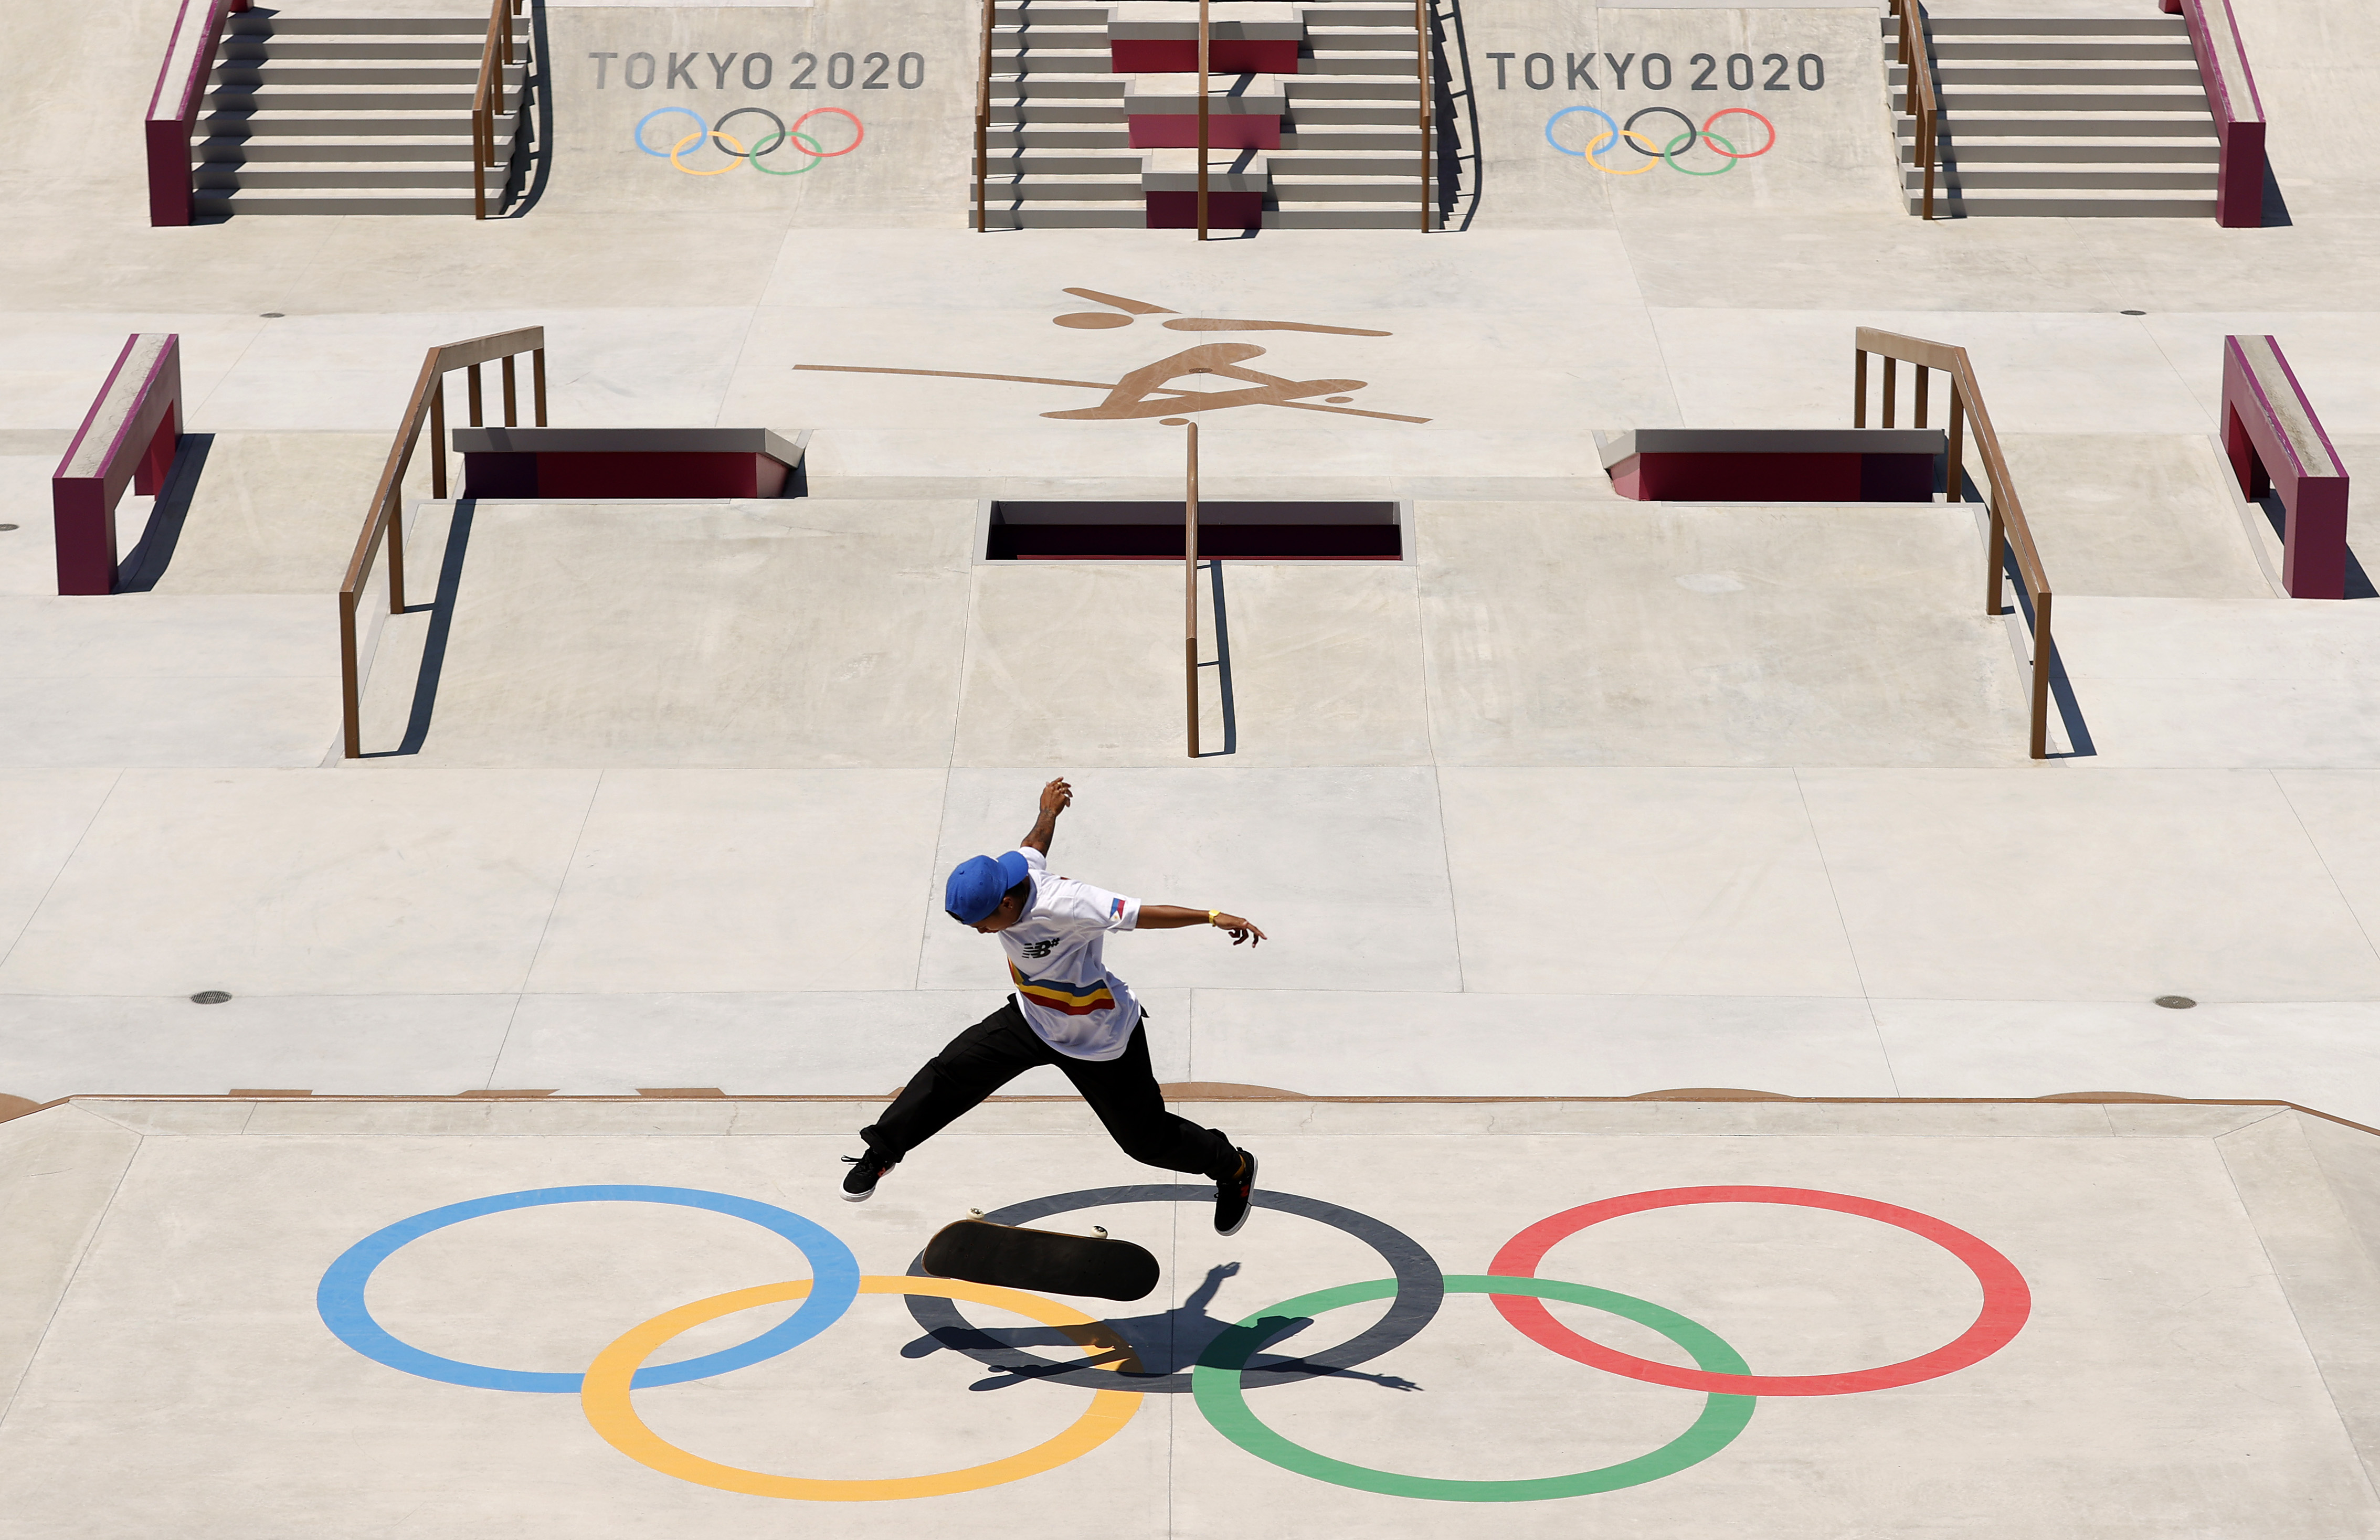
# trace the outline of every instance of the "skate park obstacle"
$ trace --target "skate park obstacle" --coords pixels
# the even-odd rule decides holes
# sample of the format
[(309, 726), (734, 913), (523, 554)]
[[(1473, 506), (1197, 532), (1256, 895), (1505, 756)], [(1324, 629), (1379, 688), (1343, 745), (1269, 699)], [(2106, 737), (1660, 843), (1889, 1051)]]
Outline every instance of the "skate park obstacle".
[(183, 416), (177, 333), (133, 333), (127, 341), (52, 479), (57, 591), (62, 596), (110, 594), (117, 578), (115, 508), (128, 486), (140, 496), (160, 492), (176, 454)]
[(227, 16), (249, 11), (251, 0), (182, 0), (146, 115), (144, 135), (151, 225), (188, 225), (193, 222), (194, 178), (191, 139), (198, 114), (219, 50)]
[(2266, 121), (2228, 0), (2161, 0), (2164, 13), (2184, 16), (2216, 129), (2218, 158), (2216, 218), (2218, 225), (2228, 227), (2260, 227), (2263, 222)]
[(2283, 507), (2283, 586), (2291, 599), (2344, 599), (2348, 551), (2349, 477), (2274, 336), (2228, 334), (2225, 339), (2222, 383), (2223, 445), (2243, 496), (2252, 502), (2277, 493)]
[(1881, 402), (1882, 427), (1892, 428), (1897, 406), (1897, 364), (1915, 364), (1912, 427), (1925, 427), (1931, 370), (1939, 370), (1951, 377), (1944, 498), (1949, 502), (1964, 502), (1963, 437), (1972, 424), (1977, 456), (1985, 470), (1987, 527), (1985, 613), (1996, 617), (2004, 614), (2003, 581), (2011, 564), (2019, 577), (2021, 602), (2029, 600), (2032, 639), (2029, 758), (2046, 758), (2046, 730), (2054, 648), (2051, 632), (2052, 591), (1965, 348), (1862, 326), (1855, 333), (1853, 427), (1867, 426), (1869, 355), (1882, 358)]
[(516, 358), (525, 352), (531, 357), (535, 426), (547, 425), (547, 394), (543, 328), (540, 325), (429, 348), (365, 517), (339, 594), (344, 757), (360, 758), (360, 677), (358, 614), (359, 600), (383, 541), (388, 552), (388, 614), (404, 613), (403, 498), (405, 478), (425, 427), (431, 437), (431, 497), (442, 501), (447, 494), (444, 375), (466, 370), (470, 426), (484, 426), (483, 364), (500, 361), (505, 426), (517, 426)]

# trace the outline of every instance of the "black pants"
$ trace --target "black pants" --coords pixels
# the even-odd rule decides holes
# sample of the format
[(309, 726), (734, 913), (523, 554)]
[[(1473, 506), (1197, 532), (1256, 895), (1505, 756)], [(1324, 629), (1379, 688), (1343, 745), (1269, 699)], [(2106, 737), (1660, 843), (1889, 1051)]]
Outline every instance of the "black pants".
[(1223, 1182), (1238, 1170), (1238, 1152), (1220, 1130), (1203, 1129), (1167, 1110), (1150, 1063), (1144, 1024), (1136, 1025), (1122, 1056), (1098, 1062), (1059, 1053), (1031, 1031), (1013, 996), (1002, 1008), (954, 1038), (911, 1078), (881, 1119), (860, 1133), (872, 1150), (899, 1157), (915, 1148), (1026, 1070), (1053, 1063), (1067, 1076), (1124, 1153), (1142, 1163)]

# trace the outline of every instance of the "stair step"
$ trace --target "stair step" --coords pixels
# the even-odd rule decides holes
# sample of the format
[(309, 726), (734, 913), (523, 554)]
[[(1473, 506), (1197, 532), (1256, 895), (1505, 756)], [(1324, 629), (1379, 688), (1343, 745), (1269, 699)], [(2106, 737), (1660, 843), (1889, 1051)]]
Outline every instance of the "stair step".
[[(1263, 212), (1262, 224), (1265, 229), (1378, 229), (1419, 232), (1421, 212), (1417, 200), (1398, 203), (1362, 204), (1333, 202), (1294, 202), (1284, 200), (1280, 206)], [(1441, 212), (1432, 210), (1431, 227), (1437, 230), (1445, 227)]]
[[(1076, 203), (1073, 204), (1038, 204), (1022, 208), (987, 209), (986, 223), (990, 228), (1147, 228), (1145, 203)], [(972, 212), (971, 197), (966, 206)]]
[[(211, 75), (211, 84), (248, 91), (285, 87), (370, 87), (406, 86), (476, 88), (480, 74), (477, 59), (466, 62), (438, 61), (404, 62), (400, 61), (284, 63), (230, 60), (220, 62)], [(516, 86), (527, 76), (524, 63), (501, 67), (508, 85)]]
[[(225, 33), (229, 36), (346, 36), (350, 35), (458, 36), (484, 39), (490, 25), (483, 6), (481, 14), (437, 17), (306, 17), (282, 13), (249, 12), (227, 17)], [(516, 38), (528, 38), (533, 30), (531, 18), (525, 15), (512, 18)]]
[(975, 169), (983, 169), (991, 177), (1075, 176), (1139, 176), (1145, 160), (1141, 152), (1105, 155), (1045, 152), (995, 153)]
[[(200, 215), (298, 214), (310, 215), (379, 215), (426, 214), (471, 216), (475, 200), (469, 190), (394, 189), (374, 192), (276, 188), (236, 191), (200, 190), (194, 195), (194, 211)], [(503, 204), (499, 187), (492, 185), (488, 195), (492, 212)]]
[[(2076, 36), (2188, 38), (2187, 22), (2181, 18), (2152, 15), (2142, 17), (2030, 17), (1998, 18), (1928, 16), (1925, 23), (1929, 37), (2071, 37)], [(1898, 18), (1880, 18), (1882, 36), (1896, 37), (1899, 31)]]
[[(1958, 163), (2113, 164), (2217, 164), (2221, 153), (2216, 139), (2130, 140), (2115, 139), (2093, 139), (2078, 142), (2062, 139), (1988, 139), (1963, 137), (1953, 142), (1946, 139), (1941, 145), (1945, 159)], [(1904, 133), (1900, 146), (1902, 161), (1911, 160), (1914, 140)]]
[[(371, 190), (385, 188), (437, 188), (469, 192), (475, 182), (468, 158), (459, 161), (278, 162), (241, 164), (205, 164), (194, 171), (194, 184), (202, 190), (260, 190), (271, 188), (318, 188)], [(502, 181), (504, 174), (492, 168), (491, 181)]]
[[(447, 136), (415, 136), (367, 139), (327, 137), (310, 139), (207, 139), (193, 141), (194, 163), (200, 165), (281, 164), (319, 163), (347, 164), (372, 162), (447, 163), (461, 162), (468, 167), (474, 145), (466, 123)], [(512, 135), (502, 131), (497, 138), (497, 158), (502, 161), (510, 155)]]
[[(1938, 63), (1935, 74), (1937, 90), (1946, 91), (1955, 87), (2035, 86), (2070, 89), (2093, 86), (2143, 87), (2174, 87), (2203, 91), (2200, 73), (2195, 64), (2143, 66), (1973, 64)], [(1888, 83), (1897, 90), (1905, 86), (1906, 72), (1896, 63), (1888, 69)]]
[[(1945, 139), (1961, 143), (1982, 138), (2046, 139), (2091, 137), (2213, 139), (2212, 117), (2204, 114), (2165, 117), (2120, 115), (2088, 116), (2046, 113), (2034, 117), (1985, 116), (1955, 117), (1946, 114), (1937, 121)], [(1904, 116), (1898, 119), (1898, 132), (1902, 139), (1913, 138), (1913, 120)]]
[[(2213, 197), (2193, 198), (2148, 194), (2131, 196), (2109, 192), (2078, 193), (2068, 197), (2036, 192), (1978, 193), (1945, 200), (1937, 186), (1936, 217), (2059, 217), (2212, 218), (2216, 203)], [(1908, 200), (1911, 213), (1922, 212), (1922, 199), (1913, 197)]]
[(345, 112), (471, 112), (477, 96), (473, 89), (443, 87), (415, 89), (381, 87), (347, 92), (305, 88), (285, 88), (265, 94), (219, 88), (207, 93), (203, 109), (220, 113), (274, 111), (330, 114)]
[[(469, 113), (376, 114), (366, 117), (349, 114), (256, 112), (212, 115), (200, 118), (193, 143), (212, 140), (235, 141), (254, 137), (297, 137), (313, 139), (419, 138), (442, 139), (471, 136)], [(499, 143), (511, 139), (513, 116), (509, 114), (496, 124)]]
[[(2164, 88), (2135, 91), (2074, 91), (2050, 88), (2006, 88), (1991, 90), (1944, 88), (1937, 92), (1938, 110), (1944, 114), (2026, 112), (2095, 114), (2147, 113), (2177, 114), (2207, 112), (2205, 92), (2201, 89), (2176, 90)], [(1896, 89), (1891, 95), (1895, 111), (1907, 111), (1906, 92)]]
[(315, 61), (360, 63), (395, 60), (418, 61), (468, 61), (476, 68), (484, 50), (484, 36), (448, 39), (434, 37), (380, 39), (337, 35), (286, 36), (226, 34), (218, 60), (250, 62)]
[[(2216, 170), (2212, 166), (2197, 169), (2119, 164), (2087, 166), (1979, 167), (1964, 165), (1937, 174), (1937, 198), (1944, 188), (1973, 189), (2091, 189), (2146, 192), (2204, 190), (2212, 193), (2217, 183)], [(1923, 186), (1923, 172), (1915, 167), (1904, 170), (1904, 186), (1914, 189)]]
[[(2049, 62), (2124, 60), (2195, 63), (2194, 48), (2186, 36), (2176, 39), (2070, 39), (1990, 40), (1938, 37), (1931, 40), (1931, 54), (1937, 61), (2015, 60)], [(1887, 61), (1898, 62), (1898, 34), (1887, 38)]]

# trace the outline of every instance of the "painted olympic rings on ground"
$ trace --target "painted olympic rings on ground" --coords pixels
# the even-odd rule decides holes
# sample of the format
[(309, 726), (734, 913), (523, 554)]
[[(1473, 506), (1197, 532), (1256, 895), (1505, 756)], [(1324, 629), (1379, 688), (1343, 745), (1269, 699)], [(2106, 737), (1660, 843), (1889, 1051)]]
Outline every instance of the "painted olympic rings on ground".
[[(1694, 1424), (1658, 1449), (1617, 1464), (1565, 1475), (1508, 1480), (1463, 1480), (1399, 1474), (1336, 1460), (1296, 1444), (1263, 1423), (1250, 1408), (1241, 1385), (1242, 1367), (1254, 1350), (1283, 1325), (1311, 1315), (1388, 1296), (1396, 1291), (1393, 1279), (1322, 1290), (1284, 1302), (1239, 1322), (1202, 1356), (1196, 1369), (1196, 1403), (1210, 1424), (1243, 1449), (1284, 1469), (1326, 1482), (1389, 1496), (1474, 1502), (1548, 1500), (1617, 1490), (1671, 1475), (1719, 1452), (1743, 1430), (1757, 1404), (1755, 1396), (1711, 1392)], [(1707, 1328), (1650, 1302), (1583, 1285), (1518, 1277), (1453, 1275), (1443, 1279), (1448, 1292), (1492, 1294), (1500, 1304), (1514, 1294), (1551, 1298), (1607, 1311), (1651, 1328), (1684, 1349), (1703, 1369), (1720, 1378), (1745, 1376), (1749, 1369), (1736, 1351)]]
[[(743, 164), (777, 176), (799, 176), (826, 160), (852, 153), (865, 139), (865, 127), (852, 112), (838, 106), (820, 106), (803, 113), (790, 127), (771, 110), (754, 106), (735, 107), (713, 122), (683, 106), (663, 106), (643, 115), (631, 132), (636, 148), (650, 155), (667, 160), (677, 170), (688, 176), (714, 176)], [(822, 115), (836, 115), (847, 120), (853, 128), (853, 142), (838, 150), (825, 150), (817, 138), (800, 131), (807, 123)], [(665, 148), (656, 148), (647, 138), (647, 127), (656, 119), (672, 114), (691, 120), (694, 131), (677, 138)], [(774, 127), (748, 148), (738, 138), (724, 131), (729, 121), (747, 114), (763, 117)], [(689, 147), (706, 141), (729, 160), (719, 169), (705, 171), (686, 166), (680, 158)], [(760, 164), (761, 159), (790, 144), (809, 161), (795, 171), (776, 171)]]
[(686, 1188), (634, 1185), (588, 1185), (516, 1192), (445, 1206), (389, 1225), (356, 1243), (333, 1262), (317, 1286), (317, 1311), (333, 1334), (365, 1357), (420, 1377), (480, 1388), (549, 1393), (577, 1392), (582, 1375), (510, 1370), (468, 1364), (414, 1349), (382, 1328), (366, 1306), (365, 1291), (377, 1267), (403, 1246), (428, 1233), (470, 1219), (523, 1208), (584, 1202), (642, 1202), (706, 1209), (746, 1219), (790, 1241), (808, 1260), (819, 1290), (789, 1318), (738, 1346), (638, 1373), (638, 1387), (662, 1386), (697, 1379), (757, 1364), (795, 1347), (828, 1328), (848, 1309), (857, 1291), (859, 1267), (848, 1246), (816, 1223), (782, 1208), (733, 1195)]
[[(427, 1378), (488, 1389), (577, 1392), (589, 1426), (611, 1446), (653, 1470), (698, 1485), (757, 1496), (819, 1501), (891, 1500), (973, 1491), (1051, 1470), (1107, 1443), (1133, 1418), (1146, 1392), (1186, 1388), (1217, 1432), (1250, 1454), (1298, 1475), (1386, 1496), (1468, 1502), (1539, 1501), (1613, 1491), (1669, 1476), (1716, 1456), (1745, 1429), (1761, 1395), (1823, 1396), (1904, 1387), (1968, 1367), (2009, 1343), (2030, 1316), (2030, 1289), (2011, 1261), (1977, 1237), (1932, 1217), (1873, 1199), (1803, 1188), (1736, 1186), (1667, 1189), (1603, 1199), (1539, 1219), (1501, 1245), (1486, 1273), (1446, 1276), (1415, 1241), (1375, 1218), (1302, 1195), (1259, 1191), (1256, 1206), (1315, 1219), (1375, 1247), (1396, 1276), (1315, 1291), (1244, 1318), (1199, 1347), (1187, 1371), (1149, 1373), (1123, 1326), (1024, 1291), (910, 1275), (863, 1277), (845, 1243), (799, 1214), (730, 1194), (660, 1186), (575, 1186), (510, 1193), (432, 1209), (374, 1231), (332, 1262), (317, 1288), (317, 1310), (338, 1340), (377, 1363)], [(1715, 1203), (1758, 1203), (1822, 1209), (1876, 1219), (1935, 1242), (1968, 1266), (1985, 1291), (1975, 1323), (1947, 1346), (1895, 1364), (1833, 1375), (1761, 1376), (1709, 1328), (1651, 1301), (1534, 1274), (1553, 1244), (1605, 1219), (1661, 1208)], [(722, 1293), (667, 1311), (628, 1329), (601, 1351), (583, 1375), (495, 1369), (440, 1357), (399, 1341), (372, 1320), (363, 1296), (377, 1266), (410, 1241), (466, 1219), (526, 1207), (580, 1202), (650, 1202), (705, 1209), (747, 1219), (795, 1243), (815, 1276)], [(638, 1415), (631, 1391), (714, 1376), (773, 1358), (839, 1321), (860, 1294), (900, 1294), (938, 1343), (1014, 1374), (1014, 1384), (1053, 1379), (1092, 1390), (1091, 1405), (1059, 1435), (1019, 1453), (964, 1469), (917, 1476), (845, 1481), (773, 1474), (708, 1461), (660, 1437)], [(1349, 1462), (1292, 1442), (1251, 1410), (1249, 1388), (1348, 1371), (1409, 1340), (1436, 1316), (1447, 1292), (1488, 1295), (1498, 1312), (1533, 1341), (1577, 1363), (1630, 1378), (1704, 1394), (1704, 1409), (1685, 1431), (1658, 1449), (1611, 1465), (1554, 1476), (1485, 1481), (1408, 1475)], [(1602, 1347), (1553, 1319), (1547, 1299), (1605, 1311), (1657, 1330), (1686, 1352), (1697, 1367), (1685, 1369)], [(800, 1300), (789, 1318), (736, 1347), (648, 1368), (647, 1359), (685, 1332), (739, 1311)], [(1337, 1347), (1293, 1359), (1251, 1362), (1265, 1346), (1328, 1312), (1386, 1298), (1392, 1305), (1372, 1328)], [(1204, 1200), (1198, 1186), (1150, 1184), (1063, 1193), (1008, 1206), (986, 1217), (1014, 1224), (1100, 1205)], [(1084, 1363), (1050, 1360), (1010, 1348), (957, 1315), (952, 1300), (1012, 1311), (1057, 1332), (1088, 1355)]]
[[(1762, 156), (1775, 147), (1778, 136), (1774, 124), (1763, 115), (1745, 106), (1717, 109), (1698, 126), (1678, 109), (1659, 106), (1641, 108), (1622, 123), (1597, 106), (1575, 105), (1559, 110), (1547, 120), (1543, 131), (1548, 143), (1560, 153), (1584, 159), (1597, 169), (1611, 176), (1638, 176), (1662, 164), (1684, 175), (1702, 176), (1722, 176), (1740, 162)], [(1767, 139), (1755, 150), (1737, 151), (1732, 141), (1713, 131), (1718, 121), (1733, 114), (1753, 117), (1767, 130)], [(1606, 131), (1590, 140), (1585, 149), (1571, 149), (1555, 137), (1556, 126), (1572, 115), (1586, 115), (1601, 120)], [(1677, 164), (1677, 157), (1692, 151), (1699, 143), (1707, 143), (1725, 164), (1716, 171), (1693, 171)], [(1675, 117), (1684, 130), (1666, 141), (1635, 127), (1639, 121), (1657, 113)], [(1642, 165), (1626, 171), (1606, 164), (1599, 156), (1624, 144), (1645, 159)]]
[[(1338, 1230), (1373, 1248), (1394, 1274), (1395, 1303), (1378, 1323), (1343, 1344), (1300, 1357), (1255, 1365), (1246, 1373), (1271, 1383), (1330, 1374), (1361, 1365), (1409, 1341), (1434, 1319), (1445, 1293), (1439, 1267), (1418, 1243), (1384, 1222), (1354, 1210), (1302, 1195), (1258, 1189), (1253, 1207), (1303, 1217)], [(1050, 1360), (1000, 1343), (974, 1328), (951, 1305), (913, 1298), (909, 1307), (919, 1327), (941, 1344), (992, 1367), (1064, 1383), (1087, 1384), (1108, 1371)], [(989, 1222), (1021, 1225), (1088, 1207), (1144, 1202), (1208, 1202), (1211, 1192), (1190, 1184), (1146, 1184), (1087, 1190), (1016, 1203), (983, 1215)], [(1187, 1393), (1195, 1388), (1191, 1370), (1135, 1377), (1132, 1388), (1150, 1393)], [(1157, 1357), (1158, 1344), (1135, 1343), (1144, 1359)], [(909, 1276), (923, 1277), (922, 1254), (909, 1267)]]
[[(737, 1291), (678, 1307), (635, 1327), (602, 1351), (587, 1372), (580, 1400), (591, 1427), (613, 1448), (656, 1471), (696, 1484), (756, 1496), (823, 1501), (879, 1501), (949, 1495), (996, 1485), (1056, 1468), (1099, 1447), (1123, 1429), (1141, 1405), (1140, 1394), (1111, 1385), (1095, 1390), (1089, 1408), (1062, 1433), (1021, 1453), (976, 1466), (929, 1475), (875, 1479), (819, 1479), (765, 1473), (704, 1460), (662, 1439), (635, 1413), (629, 1391), (644, 1360), (676, 1335), (725, 1315), (808, 1295), (811, 1280), (802, 1279)], [(1075, 1336), (1091, 1357), (1110, 1359), (1122, 1348), (1124, 1364), (1135, 1364), (1120, 1337), (1075, 1309), (1028, 1293), (956, 1280), (870, 1275), (858, 1279), (859, 1292), (965, 1299), (1013, 1312)], [(1116, 1370), (1102, 1370), (1112, 1382)]]
[(1913, 1384), (1963, 1369), (1996, 1352), (2014, 1337), (2029, 1317), (2031, 1296), (2023, 1276), (2006, 1256), (1972, 1234), (1922, 1213), (1869, 1199), (1807, 1189), (1712, 1186), (1639, 1193), (1585, 1205), (1543, 1219), (1510, 1240), (1489, 1265), (1497, 1275), (1529, 1277), (1552, 1244), (1606, 1219), (1666, 1207), (1707, 1203), (1759, 1203), (1818, 1208), (1867, 1218), (1909, 1231), (1943, 1247), (1973, 1271), (1984, 1291), (1984, 1304), (1973, 1324), (1952, 1342), (1932, 1352), (1894, 1364), (1843, 1374), (1764, 1376), (1686, 1369), (1645, 1360), (1593, 1342), (1558, 1323), (1539, 1301), (1500, 1295), (1494, 1302), (1501, 1314), (1533, 1340), (1577, 1362), (1633, 1378), (1681, 1388), (1778, 1396), (1826, 1396), (1888, 1388)]

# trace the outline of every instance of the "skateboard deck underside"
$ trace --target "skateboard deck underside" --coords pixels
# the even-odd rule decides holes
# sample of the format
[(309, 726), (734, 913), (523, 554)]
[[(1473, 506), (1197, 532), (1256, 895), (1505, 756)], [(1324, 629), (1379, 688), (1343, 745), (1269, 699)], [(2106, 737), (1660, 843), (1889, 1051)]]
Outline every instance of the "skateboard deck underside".
[(1155, 1289), (1160, 1278), (1160, 1264), (1149, 1251), (1130, 1242), (1005, 1225), (977, 1219), (964, 1219), (945, 1226), (928, 1242), (922, 1266), (934, 1276), (1036, 1291), (1129, 1301), (1144, 1298)]

